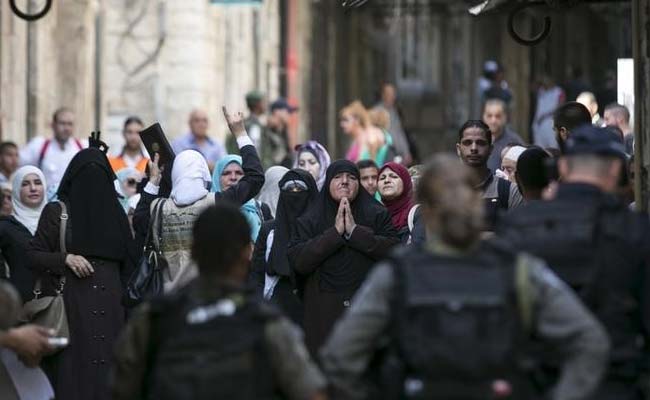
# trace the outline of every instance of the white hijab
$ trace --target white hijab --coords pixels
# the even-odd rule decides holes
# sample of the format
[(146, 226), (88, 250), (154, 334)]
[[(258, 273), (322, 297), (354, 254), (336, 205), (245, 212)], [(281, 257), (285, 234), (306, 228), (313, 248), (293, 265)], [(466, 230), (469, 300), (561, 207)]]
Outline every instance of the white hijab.
[(205, 158), (198, 152), (194, 150), (185, 150), (178, 154), (174, 159), (172, 171), (172, 185), (171, 198), (177, 206), (184, 206), (192, 204), (206, 196), (209, 192), (207, 188), (211, 181), (211, 175)]
[[(13, 210), (12, 215), (34, 235), (36, 231), (42, 210), (47, 203), (46, 190), (47, 186), (43, 172), (40, 169), (33, 166), (25, 166), (18, 169), (14, 175), (12, 185), (12, 202)], [(28, 174), (36, 174), (40, 179), (43, 185), (43, 199), (39, 205), (35, 208), (29, 207), (21, 202), (20, 193), (23, 181)]]
[(274, 217), (276, 212), (280, 193), (279, 183), (282, 177), (290, 170), (282, 166), (272, 166), (265, 172), (265, 182), (258, 196), (259, 201), (268, 205)]

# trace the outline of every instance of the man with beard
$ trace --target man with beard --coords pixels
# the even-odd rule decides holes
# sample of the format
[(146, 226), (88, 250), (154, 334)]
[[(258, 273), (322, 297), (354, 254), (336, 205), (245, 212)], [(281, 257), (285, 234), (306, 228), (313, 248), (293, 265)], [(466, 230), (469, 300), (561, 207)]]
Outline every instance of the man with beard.
[(507, 180), (495, 176), (488, 166), (488, 162), (492, 149), (492, 133), (487, 124), (479, 120), (469, 120), (459, 129), (459, 140), (456, 146), (457, 153), (465, 165), (474, 170), (479, 179), (479, 184), (475, 187), (482, 192), (486, 210), (484, 230), (492, 231), (498, 222), (499, 214), (518, 206), (524, 201), (516, 186)]

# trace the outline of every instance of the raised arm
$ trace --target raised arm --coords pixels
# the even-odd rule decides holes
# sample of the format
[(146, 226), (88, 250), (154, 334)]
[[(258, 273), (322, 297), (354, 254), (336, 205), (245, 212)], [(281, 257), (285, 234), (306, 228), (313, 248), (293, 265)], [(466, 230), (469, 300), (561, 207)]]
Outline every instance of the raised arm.
[(245, 130), (243, 114), (238, 112), (236, 116), (231, 116), (225, 107), (223, 107), (223, 112), (230, 130), (237, 142), (242, 158), (242, 168), (245, 174), (238, 183), (220, 194), (221, 197), (236, 204), (243, 204), (256, 196), (261, 189), (264, 183), (264, 171), (260, 160), (254, 145), (252, 141)]
[(135, 233), (135, 244), (137, 251), (136, 257), (140, 257), (139, 253), (145, 244), (144, 241), (145, 240), (150, 220), (150, 210), (152, 202), (157, 198), (161, 197), (159, 193), (161, 178), (162, 180), (162, 172), (158, 165), (159, 159), (159, 155), (155, 154), (153, 160), (148, 162), (149, 172), (149, 180), (143, 190), (140, 200), (137, 205), (133, 215), (133, 226)]

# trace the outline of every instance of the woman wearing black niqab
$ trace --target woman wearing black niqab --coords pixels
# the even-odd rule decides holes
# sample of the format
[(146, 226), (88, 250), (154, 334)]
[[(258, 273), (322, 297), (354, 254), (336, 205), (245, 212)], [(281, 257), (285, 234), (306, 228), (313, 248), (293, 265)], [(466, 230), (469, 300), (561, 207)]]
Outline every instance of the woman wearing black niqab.
[(363, 281), (373, 264), (388, 254), (392, 246), (399, 243), (396, 231), (392, 224), (389, 212), (365, 191), (359, 181), (359, 172), (355, 164), (346, 160), (338, 160), (330, 165), (327, 171), (325, 183), (317, 200), (303, 216), (298, 219), (296, 230), (289, 249), (289, 259), (296, 274), (306, 279), (304, 290), (304, 325), (306, 344), (312, 354), (317, 354), (318, 349), (324, 342), (337, 319), (349, 305), (352, 297)]
[(317, 183), (309, 172), (299, 169), (293, 169), (284, 174), (278, 184), (280, 192), (277, 204), (276, 218), (263, 224), (257, 239), (253, 260), (251, 277), (258, 293), (279, 306), (289, 318), (298, 324), (302, 324), (302, 306), (298, 293), (298, 283), (289, 262), (287, 254), (290, 238), (296, 227), (296, 221), (318, 197)]
[(133, 240), (126, 215), (120, 205), (114, 185), (115, 176), (104, 153), (97, 149), (91, 148), (80, 151), (71, 161), (59, 186), (58, 198), (66, 204), (68, 216), (66, 239), (66, 254), (61, 251), (59, 237), (61, 207), (58, 202), (49, 203), (43, 210), (35, 236), (30, 246), (29, 257), (31, 266), (42, 279), (46, 294), (52, 291), (61, 276), (66, 277), (63, 295), (70, 331), (69, 346), (58, 353), (43, 360), (43, 366), (55, 390), (56, 398), (71, 400), (102, 400), (111, 398), (107, 384), (113, 345), (125, 321), (125, 311), (121, 304), (124, 285), (132, 269)]

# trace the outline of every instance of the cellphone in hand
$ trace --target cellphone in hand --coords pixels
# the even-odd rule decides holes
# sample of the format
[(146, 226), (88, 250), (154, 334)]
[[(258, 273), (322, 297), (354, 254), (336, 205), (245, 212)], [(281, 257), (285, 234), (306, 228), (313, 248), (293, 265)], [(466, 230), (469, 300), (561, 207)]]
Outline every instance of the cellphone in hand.
[(68, 338), (64, 337), (52, 337), (47, 339), (50, 346), (58, 348), (66, 347), (69, 343), (69, 342)]

